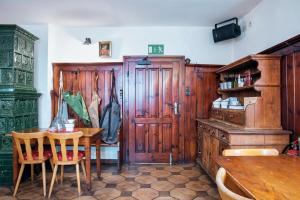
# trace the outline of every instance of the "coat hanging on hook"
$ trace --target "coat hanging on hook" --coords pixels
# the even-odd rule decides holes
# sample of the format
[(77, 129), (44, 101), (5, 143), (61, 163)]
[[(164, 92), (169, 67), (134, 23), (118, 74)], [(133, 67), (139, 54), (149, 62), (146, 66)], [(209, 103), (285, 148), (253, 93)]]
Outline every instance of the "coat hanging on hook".
[(93, 129), (94, 128), (99, 128), (99, 106), (101, 102), (101, 98), (99, 97), (97, 93), (98, 93), (98, 81), (99, 77), (97, 72), (95, 72), (94, 81), (94, 86), (92, 98), (92, 101), (89, 106), (88, 109), (89, 114)]
[(78, 77), (80, 73), (79, 68), (76, 73), (75, 83), (77, 86), (77, 94), (75, 91), (74, 86), (74, 82), (71, 84), (73, 84), (72, 89), (73, 92), (68, 91), (63, 93), (63, 97), (65, 101), (66, 101), (68, 105), (79, 117), (83, 122), (86, 125), (90, 125), (91, 121), (87, 110), (86, 105), (82, 96), (80, 93), (80, 87), (78, 79)]

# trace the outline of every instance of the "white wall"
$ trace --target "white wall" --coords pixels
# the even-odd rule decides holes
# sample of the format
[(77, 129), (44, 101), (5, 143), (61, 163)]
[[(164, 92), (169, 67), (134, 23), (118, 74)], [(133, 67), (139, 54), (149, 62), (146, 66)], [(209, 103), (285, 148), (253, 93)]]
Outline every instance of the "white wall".
[(273, 46), (290, 38), (300, 33), (300, 28), (299, 24), (300, 16), (300, 0), (264, 0), (255, 7), (255, 8), (242, 19), (241, 23), (243, 32), (241, 36), (233, 41), (234, 54), (233, 58), (236, 59), (243, 57), (247, 55), (257, 53), (268, 48)]
[[(103, 27), (105, 28), (97, 27), (62, 27), (51, 25), (49, 28), (49, 43), (54, 46), (49, 49), (49, 54), (53, 62), (95, 62), (118, 61), (122, 61), (122, 57), (125, 55), (147, 55), (147, 44), (165, 44), (165, 55), (184, 55), (192, 60), (193, 63), (208, 63), (223, 64), (232, 60), (232, 50), (230, 42), (226, 42), (214, 44), (211, 32), (212, 28), (210, 27)], [(112, 41), (112, 59), (107, 59), (99, 58), (98, 53), (98, 42), (102, 40), (103, 41), (108, 40)], [(86, 46), (82, 44), (85, 37), (90, 37), (92, 40), (92, 45)]]

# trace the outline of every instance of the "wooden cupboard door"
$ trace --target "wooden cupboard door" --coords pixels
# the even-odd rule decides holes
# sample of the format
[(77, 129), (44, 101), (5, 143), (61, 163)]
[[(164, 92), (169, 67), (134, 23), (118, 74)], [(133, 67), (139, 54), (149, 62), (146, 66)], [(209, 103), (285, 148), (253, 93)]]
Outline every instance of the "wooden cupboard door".
[(197, 131), (197, 157), (201, 163), (202, 160), (203, 150), (203, 124), (202, 124), (198, 122)]
[(209, 168), (209, 166), (210, 162), (209, 164), (210, 152), (210, 134), (206, 131), (204, 131), (203, 134), (203, 141), (202, 158), (202, 162), (203, 166), (207, 171)]
[(219, 157), (219, 140), (216, 138), (212, 136), (210, 138), (210, 151), (211, 149), (210, 156), (210, 161), (209, 159), (210, 166), (209, 171), (213, 178), (215, 178), (218, 168), (218, 166), (216, 162), (215, 163), (215, 159), (218, 155)]
[(179, 132), (179, 115), (174, 114), (174, 103), (179, 101), (179, 64), (175, 62), (154, 61), (151, 66), (137, 65), (136, 62), (130, 62), (128, 71), (129, 89), (128, 93), (129, 100), (128, 104), (129, 120), (129, 160), (133, 163), (137, 162), (148, 163), (166, 163), (170, 161), (170, 153), (174, 161), (178, 160)]

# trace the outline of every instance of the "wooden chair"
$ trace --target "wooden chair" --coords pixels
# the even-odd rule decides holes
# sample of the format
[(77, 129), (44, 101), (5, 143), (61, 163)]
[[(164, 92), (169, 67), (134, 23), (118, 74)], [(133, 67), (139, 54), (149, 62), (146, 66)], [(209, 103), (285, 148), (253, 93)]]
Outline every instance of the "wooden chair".
[(252, 200), (248, 198), (247, 198), (233, 192), (226, 187), (224, 183), (225, 183), (226, 177), (226, 170), (223, 168), (219, 168), (219, 169), (216, 176), (216, 182), (220, 196), (222, 200)]
[[(63, 166), (66, 165), (75, 165), (76, 167), (77, 184), (78, 188), (78, 195), (82, 194), (81, 193), (80, 179), (79, 164), (80, 163), (81, 163), (82, 169), (85, 177), (86, 177), (86, 173), (83, 159), (84, 157), (84, 151), (78, 151), (78, 147), (79, 139), (83, 134), (80, 130), (80, 132), (68, 133), (49, 133), (48, 136), (51, 146), (53, 157), (54, 169), (50, 187), (49, 192), (48, 198), (52, 197), (51, 196), (52, 191), (58, 168), (59, 164), (62, 168), (61, 178), (63, 178)], [(73, 150), (67, 150), (66, 147), (68, 140), (69, 140), (73, 141), (71, 142), (73, 146)], [(60, 148), (61, 148), (60, 152), (56, 152), (56, 144), (60, 144)], [(70, 145), (70, 143), (67, 144)]]
[[(21, 166), (14, 191), (13, 196), (15, 196), (18, 190), (19, 186), (21, 180), (25, 165), (30, 163), (31, 167), (31, 178), (32, 182), (34, 174), (33, 169), (34, 164), (41, 164), (42, 166), (42, 170), (43, 188), (44, 196), (46, 196), (46, 176), (45, 161), (49, 159), (50, 159), (51, 166), (53, 167), (53, 164), (50, 158), (52, 157), (52, 152), (50, 151), (44, 151), (43, 142), (44, 142), (44, 138), (47, 134), (47, 132), (42, 132), (22, 133), (12, 132), (12, 135), (17, 149), (19, 160), (18, 160), (21, 165)], [(35, 139), (36, 141), (37, 139), (38, 147), (38, 151), (32, 149), (31, 145)], [(25, 152), (22, 151), (22, 149), (21, 144), (25, 143)]]
[(278, 150), (274, 149), (227, 149), (222, 152), (223, 156), (278, 156), (279, 154)]

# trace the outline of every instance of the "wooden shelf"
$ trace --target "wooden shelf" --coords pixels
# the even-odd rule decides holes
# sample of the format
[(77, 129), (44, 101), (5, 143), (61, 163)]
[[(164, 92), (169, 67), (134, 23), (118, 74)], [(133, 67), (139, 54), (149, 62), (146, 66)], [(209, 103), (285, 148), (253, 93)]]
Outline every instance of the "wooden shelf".
[[(216, 110), (212, 110), (212, 114), (213, 118), (240, 125), (247, 129), (281, 129), (280, 106), (280, 56), (274, 55), (251, 55), (234, 62), (221, 68), (216, 71), (220, 76), (220, 82), (225, 81), (228, 76), (232, 74), (240, 74), (251, 73), (253, 83), (249, 86), (227, 89), (218, 89), (217, 91), (223, 98), (238, 97), (241, 103), (246, 104), (245, 110), (244, 114), (233, 112), (234, 111)], [(244, 118), (244, 123), (239, 119)], [(272, 113), (269, 113), (271, 109)]]
[(247, 86), (234, 88), (228, 89), (218, 89), (218, 93), (225, 93), (238, 92), (243, 91), (254, 90), (254, 86), (252, 84), (251, 86)]
[(254, 65), (252, 64), (261, 60), (265, 60), (280, 59), (280, 56), (278, 55), (250, 55), (246, 57), (236, 61), (230, 64), (220, 68), (215, 72), (218, 73), (226, 73), (224, 72), (240, 69), (246, 67), (244, 66)]
[(227, 111), (240, 112), (245, 112), (245, 110), (243, 109), (237, 109), (223, 108), (216, 108), (212, 107), (211, 110), (223, 111)]
[(261, 73), (261, 71), (255, 71), (257, 72), (252, 72), (251, 75), (252, 76), (260, 75)]

